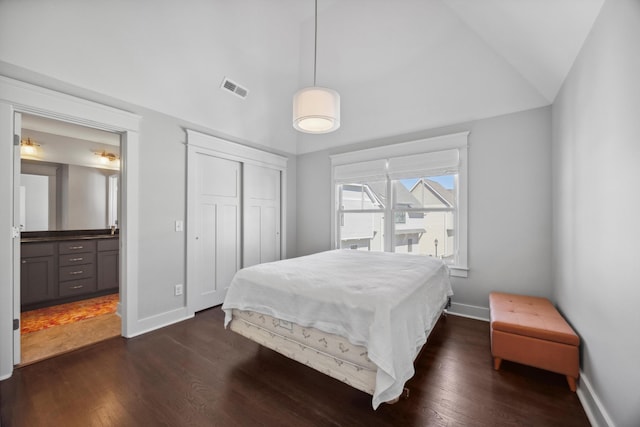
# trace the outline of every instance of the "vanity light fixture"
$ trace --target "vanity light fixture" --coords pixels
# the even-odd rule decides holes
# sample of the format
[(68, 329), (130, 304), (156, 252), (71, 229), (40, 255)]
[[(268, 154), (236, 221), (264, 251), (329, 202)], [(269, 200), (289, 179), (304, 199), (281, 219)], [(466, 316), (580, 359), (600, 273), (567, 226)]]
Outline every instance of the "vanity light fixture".
[(29, 156), (33, 156), (37, 154), (38, 150), (39, 144), (33, 141), (29, 138), (25, 140), (23, 139), (20, 144), (20, 149), (21, 155)]
[(95, 154), (99, 156), (99, 160), (102, 164), (107, 165), (108, 165), (119, 160), (119, 156), (113, 153), (104, 150), (100, 152), (96, 152)]
[(314, 45), (314, 71), (313, 86), (300, 89), (294, 96), (293, 101), (293, 127), (300, 132), (316, 134), (328, 133), (337, 130), (340, 126), (340, 95), (334, 90), (322, 87), (316, 86), (317, 40), (317, 0), (315, 0), (315, 22)]

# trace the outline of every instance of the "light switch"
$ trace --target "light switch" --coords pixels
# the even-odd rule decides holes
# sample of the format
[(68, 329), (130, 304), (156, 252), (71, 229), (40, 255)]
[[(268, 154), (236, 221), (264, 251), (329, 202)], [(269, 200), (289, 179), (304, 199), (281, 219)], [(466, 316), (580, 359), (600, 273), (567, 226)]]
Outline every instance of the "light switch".
[(176, 220), (175, 223), (175, 231), (178, 232), (182, 232), (183, 230), (183, 221), (181, 220)]

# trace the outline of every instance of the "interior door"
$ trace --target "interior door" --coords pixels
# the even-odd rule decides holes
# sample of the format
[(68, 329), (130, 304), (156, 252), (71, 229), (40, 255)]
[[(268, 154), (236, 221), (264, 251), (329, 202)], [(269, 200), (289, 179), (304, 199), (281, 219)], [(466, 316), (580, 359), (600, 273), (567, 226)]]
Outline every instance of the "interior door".
[(21, 169), (20, 152), (20, 147), (22, 123), (22, 118), (20, 113), (14, 112), (14, 133), (15, 137), (13, 161), (13, 249), (13, 310), (14, 328), (13, 335), (14, 365), (20, 364), (21, 358), (21, 336), (19, 324), (15, 325), (15, 320), (20, 321), (20, 292), (21, 288), (20, 277), (20, 235), (21, 225), (20, 221), (21, 213), (21, 203), (20, 178)]
[(194, 288), (196, 295), (192, 300), (194, 311), (199, 311), (222, 303), (235, 272), (240, 268), (241, 250), (240, 208), (241, 196), (241, 164), (235, 161), (224, 159), (200, 152), (196, 154), (195, 171), (196, 190), (195, 245), (195, 282), (188, 285)]
[(245, 163), (243, 173), (243, 267), (281, 259), (281, 174), (280, 170)]

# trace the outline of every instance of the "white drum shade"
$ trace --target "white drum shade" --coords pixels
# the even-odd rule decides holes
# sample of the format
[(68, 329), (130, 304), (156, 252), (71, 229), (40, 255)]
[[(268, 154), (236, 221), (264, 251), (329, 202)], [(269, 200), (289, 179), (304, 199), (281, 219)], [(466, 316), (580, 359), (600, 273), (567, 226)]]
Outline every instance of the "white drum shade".
[(313, 86), (301, 89), (294, 95), (293, 104), (293, 124), (294, 128), (301, 132), (318, 134), (327, 133), (334, 131), (340, 127), (340, 96), (336, 91), (326, 88)]

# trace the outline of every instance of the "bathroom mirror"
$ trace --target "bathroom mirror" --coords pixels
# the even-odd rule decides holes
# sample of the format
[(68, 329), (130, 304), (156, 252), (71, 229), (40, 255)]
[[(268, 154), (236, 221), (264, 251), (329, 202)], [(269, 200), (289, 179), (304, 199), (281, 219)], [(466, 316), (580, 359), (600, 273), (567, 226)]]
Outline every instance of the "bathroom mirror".
[(118, 212), (119, 150), (119, 135), (84, 127), (27, 115), (23, 120), (22, 141), (29, 140), (33, 146), (27, 153), (21, 150), (20, 207), (20, 219), (21, 231), (39, 231), (107, 229), (113, 226), (117, 227)]

